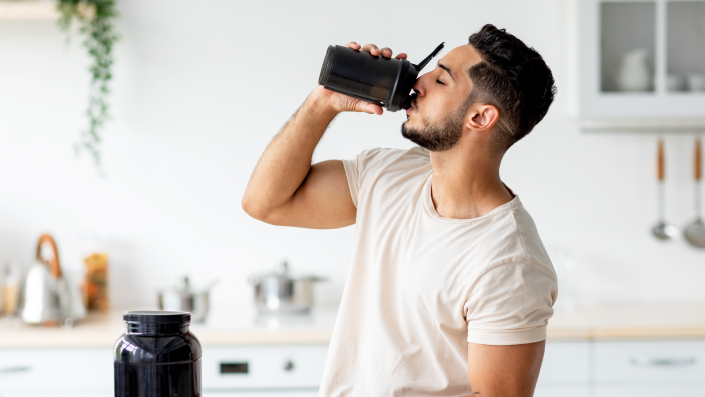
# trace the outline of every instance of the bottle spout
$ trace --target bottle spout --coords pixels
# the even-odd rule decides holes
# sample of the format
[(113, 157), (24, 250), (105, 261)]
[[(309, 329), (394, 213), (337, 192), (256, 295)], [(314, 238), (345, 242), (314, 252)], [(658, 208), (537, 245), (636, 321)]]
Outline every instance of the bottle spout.
[(415, 65), (418, 71), (420, 72), (431, 60), (433, 58), (444, 48), (444, 42), (443, 42), (427, 57), (420, 63), (417, 65)]

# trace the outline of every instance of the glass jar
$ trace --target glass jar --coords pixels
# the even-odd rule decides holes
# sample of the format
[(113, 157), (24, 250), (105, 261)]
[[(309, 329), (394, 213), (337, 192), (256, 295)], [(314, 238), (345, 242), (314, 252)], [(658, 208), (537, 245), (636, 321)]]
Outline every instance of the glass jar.
[(157, 397), (166, 396), (201, 397), (201, 346), (198, 340), (189, 330), (191, 315), (185, 312), (151, 311), (130, 311), (124, 313), (123, 318), (127, 330), (117, 341), (114, 348), (115, 397)]

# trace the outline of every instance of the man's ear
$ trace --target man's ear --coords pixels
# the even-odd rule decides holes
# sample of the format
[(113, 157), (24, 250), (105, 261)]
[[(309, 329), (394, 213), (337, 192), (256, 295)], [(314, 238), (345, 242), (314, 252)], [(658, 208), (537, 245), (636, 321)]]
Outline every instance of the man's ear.
[(473, 130), (484, 131), (488, 131), (498, 122), (499, 116), (499, 112), (497, 108), (492, 105), (476, 103), (471, 106), (468, 112), (466, 127)]

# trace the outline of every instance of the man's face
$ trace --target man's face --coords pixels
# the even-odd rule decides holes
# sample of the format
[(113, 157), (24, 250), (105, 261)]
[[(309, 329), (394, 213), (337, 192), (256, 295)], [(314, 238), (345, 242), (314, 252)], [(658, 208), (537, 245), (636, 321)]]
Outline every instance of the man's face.
[(466, 113), (471, 104), (466, 102), (473, 85), (467, 71), (474, 65), (482, 61), (481, 56), (470, 44), (455, 48), (442, 58), (435, 69), (423, 75), (418, 79), (413, 87), (417, 95), (412, 102), (412, 107), (407, 110), (407, 121), (402, 124), (402, 135), (413, 142), (432, 151), (445, 151), (456, 145), (462, 136)]

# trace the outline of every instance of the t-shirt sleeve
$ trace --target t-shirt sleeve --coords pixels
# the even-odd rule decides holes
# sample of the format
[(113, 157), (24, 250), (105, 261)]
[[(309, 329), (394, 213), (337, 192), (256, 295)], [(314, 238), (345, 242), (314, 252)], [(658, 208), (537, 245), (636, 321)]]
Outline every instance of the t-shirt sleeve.
[(480, 277), (474, 285), (464, 306), (468, 329), (467, 342), (486, 345), (511, 345), (532, 343), (545, 340), (548, 321), (553, 315), (553, 305), (557, 296), (557, 285), (555, 274), (539, 263), (528, 262), (512, 262), (497, 266)]
[(360, 167), (361, 159), (365, 157), (366, 151), (361, 152), (363, 153), (358, 154), (355, 158), (351, 159), (346, 159), (342, 160), (345, 172), (347, 179), (352, 200), (357, 209), (358, 205), (358, 199), (360, 188)]
[(372, 179), (382, 171), (386, 165), (396, 157), (402, 155), (407, 152), (397, 149), (375, 148), (377, 149), (369, 149), (362, 152), (353, 159), (347, 160), (342, 160), (346, 175), (353, 203), (357, 208), (359, 205), (359, 199), (362, 188), (365, 181)]

